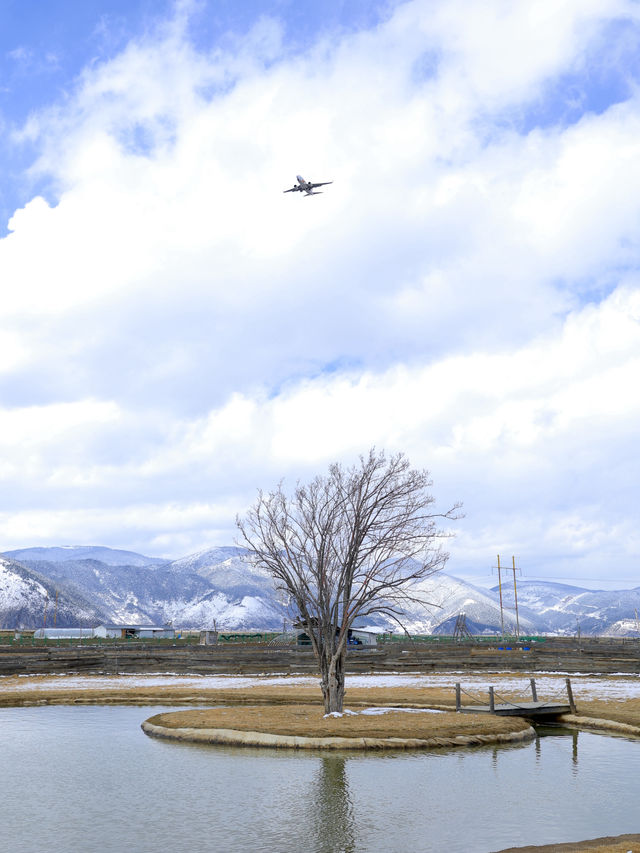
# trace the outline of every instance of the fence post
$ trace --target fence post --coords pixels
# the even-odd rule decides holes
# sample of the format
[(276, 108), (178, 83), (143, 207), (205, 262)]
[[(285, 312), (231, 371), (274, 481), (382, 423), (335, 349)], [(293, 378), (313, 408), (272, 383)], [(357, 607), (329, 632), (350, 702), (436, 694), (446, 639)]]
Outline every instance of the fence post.
[(494, 689), (492, 685), (489, 688), (489, 708), (491, 713), (493, 713), (495, 709), (494, 693)]
[(535, 681), (534, 677), (530, 679), (532, 695), (533, 702), (537, 702), (538, 701)]
[(456, 683), (455, 685), (456, 695), (456, 712), (460, 711), (461, 707), (461, 687), (460, 683)]
[(566, 677), (566, 684), (569, 703), (570, 709), (571, 714), (576, 714), (576, 707), (573, 695), (570, 679)]

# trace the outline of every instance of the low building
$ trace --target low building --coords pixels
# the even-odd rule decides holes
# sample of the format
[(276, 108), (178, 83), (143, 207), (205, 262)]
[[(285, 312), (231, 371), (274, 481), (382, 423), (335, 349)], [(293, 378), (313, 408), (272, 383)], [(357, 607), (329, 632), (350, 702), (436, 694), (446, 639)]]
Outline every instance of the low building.
[(88, 627), (60, 628), (52, 627), (50, 628), (41, 628), (37, 629), (33, 632), (33, 636), (37, 639), (84, 639), (94, 637), (94, 628)]
[(219, 635), (217, 630), (202, 630), (199, 634), (199, 645), (210, 645), (217, 644)]
[(133, 639), (175, 639), (175, 628), (167, 626), (138, 625), (104, 624), (99, 626), (94, 629), (94, 636), (104, 638)]
[[(347, 644), (348, 648), (377, 647), (377, 633), (358, 628), (348, 629)], [(274, 645), (282, 645), (293, 644), (301, 646), (311, 646), (311, 640), (309, 636), (303, 629), (299, 627), (300, 623), (296, 623), (293, 630), (279, 635), (279, 639), (274, 641)], [(340, 630), (336, 629), (336, 636)]]
[(377, 644), (377, 633), (358, 628), (354, 628), (349, 631), (348, 643), (351, 645), (373, 646), (374, 648)]
[(10, 628), (12, 629), (0, 629), (0, 642), (9, 642), (15, 639), (28, 638), (32, 638), (34, 635), (34, 630), (32, 629)]

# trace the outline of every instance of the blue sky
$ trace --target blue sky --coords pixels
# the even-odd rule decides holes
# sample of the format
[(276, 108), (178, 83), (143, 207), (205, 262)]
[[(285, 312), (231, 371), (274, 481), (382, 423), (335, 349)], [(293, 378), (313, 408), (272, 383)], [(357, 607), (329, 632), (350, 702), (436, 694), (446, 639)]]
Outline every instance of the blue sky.
[[(336, 459), (349, 463), (374, 444), (430, 470), (441, 505), (463, 500), (466, 514), (451, 545), (449, 572), (488, 584), (496, 554), (515, 555), (525, 577), (545, 577), (594, 586), (639, 585), (638, 563), (640, 302), (638, 283), (640, 207), (639, 4), (633, 0), (535, 0), (531, 3), (411, 0), (401, 3), (74, 2), (4, 2), (0, 10), (0, 274), (3, 290), (0, 331), (0, 527), (4, 548), (94, 542), (168, 557), (234, 541), (234, 521), (261, 488), (312, 476)], [(298, 174), (334, 182), (320, 198), (281, 193)]]
[(35, 151), (25, 140), (16, 143), (14, 136), (32, 113), (72, 96), (79, 77), (85, 71), (116, 56), (133, 39), (149, 36), (163, 27), (164, 22), (182, 14), (186, 16), (187, 37), (194, 48), (205, 53), (250, 30), (261, 17), (274, 17), (284, 28), (287, 53), (301, 52), (323, 34), (334, 35), (374, 26), (387, 17), (392, 6), (363, 0), (329, 3), (316, 3), (305, 0), (274, 0), (270, 2), (250, 2), (189, 0), (179, 3), (168, 0), (35, 0), (6, 0), (0, 7), (0, 150), (5, 165), (3, 185), (0, 189), (1, 233), (6, 233), (6, 221), (16, 206), (24, 204), (35, 192), (52, 193), (45, 181), (34, 179), (28, 170)]

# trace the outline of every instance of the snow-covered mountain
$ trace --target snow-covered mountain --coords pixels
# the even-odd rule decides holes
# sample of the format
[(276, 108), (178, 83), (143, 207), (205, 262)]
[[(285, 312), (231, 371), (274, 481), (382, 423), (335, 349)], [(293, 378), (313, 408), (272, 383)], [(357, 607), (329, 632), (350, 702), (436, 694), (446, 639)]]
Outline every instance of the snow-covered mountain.
[(72, 545), (69, 546), (33, 547), (4, 552), (4, 556), (9, 557), (19, 562), (26, 563), (33, 561), (62, 562), (90, 559), (100, 561), (108, 565), (139, 566), (145, 566), (155, 564), (163, 564), (167, 561), (162, 558), (148, 557), (134, 552), (100, 546)]
[[(93, 619), (88, 619), (90, 610), (84, 609), (84, 624), (96, 624), (100, 622), (173, 624), (185, 628), (210, 628), (276, 630), (281, 628), (285, 615), (269, 576), (253, 567), (243, 556), (245, 552), (237, 548), (214, 548), (169, 563), (137, 554), (98, 547), (66, 549), (53, 548), (21, 549), (22, 563), (6, 559), (13, 569), (5, 577), (6, 607), (0, 597), (0, 627), (41, 627), (43, 623), (43, 604), (47, 592), (38, 593), (39, 587), (32, 586), (33, 607), (19, 610), (12, 600), (29, 598), (22, 579), (23, 573), (47, 583), (53, 597), (58, 592), (59, 610), (62, 602), (68, 600), (90, 602), (93, 606)], [(99, 554), (106, 559), (81, 558), (87, 554)], [(123, 555), (130, 556), (134, 563), (123, 563)], [(61, 627), (68, 623), (58, 620), (56, 624)]]
[[(501, 622), (499, 603), (490, 591), (481, 589), (455, 577), (440, 573), (423, 580), (413, 587), (412, 594), (422, 602), (408, 605), (402, 622), (411, 633), (453, 633), (458, 614), (464, 613), (467, 627), (470, 633), (495, 633), (500, 630)], [(397, 624), (389, 620), (382, 620), (371, 617), (369, 623), (379, 625), (385, 630), (398, 630)], [(505, 630), (515, 632), (516, 628), (515, 614), (503, 612)], [(521, 612), (520, 617), (521, 631), (529, 632), (534, 630), (534, 622)]]
[(120, 623), (163, 623), (171, 620), (171, 615), (178, 608), (207, 595), (211, 590), (207, 581), (192, 573), (179, 576), (167, 565), (110, 565), (96, 559), (81, 559), (52, 562), (44, 560), (26, 560), (29, 567), (57, 584), (61, 584), (73, 589), (82, 597), (100, 604), (101, 608), (108, 614), (109, 621)]
[[(47, 624), (52, 625), (52, 607), (57, 595), (56, 624), (60, 627), (104, 622), (172, 624), (184, 628), (217, 628), (232, 630), (279, 630), (285, 620), (290, 623), (294, 614), (287, 611), (268, 574), (253, 565), (244, 549), (236, 547), (216, 547), (169, 562), (135, 553), (96, 546), (75, 546), (62, 548), (28, 548), (10, 552), (0, 559), (0, 627), (41, 627), (48, 606)], [(635, 612), (640, 612), (640, 590), (598, 591), (549, 582), (518, 582), (519, 621), (521, 633), (597, 634), (634, 635), (639, 631)], [(458, 614), (464, 613), (470, 633), (498, 633), (502, 626), (497, 588), (492, 590), (478, 588), (458, 578), (442, 573), (420, 582), (415, 591), (422, 602), (408, 606), (402, 624), (413, 633), (452, 633)], [(512, 588), (503, 585), (503, 619), (505, 630), (515, 632), (516, 622)], [(370, 614), (365, 620), (369, 626), (386, 631), (398, 630), (397, 622)]]
[(275, 590), (271, 576), (248, 561), (246, 549), (237, 547), (218, 547), (196, 553), (172, 562), (166, 567), (178, 577), (186, 578), (194, 574), (210, 585), (210, 593), (174, 611), (172, 618), (175, 624), (224, 627), (239, 630), (258, 628), (265, 630), (279, 630), (286, 618), (286, 612)]
[(101, 606), (93, 601), (87, 599), (65, 584), (58, 585), (51, 579), (13, 560), (0, 556), (0, 627), (7, 628), (21, 627), (25, 628), (40, 627), (44, 624), (68, 627), (79, 625), (93, 625), (105, 620), (107, 615)]
[[(629, 590), (592, 590), (546, 581), (519, 581), (517, 587), (518, 605), (536, 614), (538, 622), (547, 633), (574, 634), (579, 631), (583, 634), (594, 634), (611, 633), (620, 635), (637, 633), (636, 613), (640, 613), (640, 587)], [(503, 589), (503, 602), (506, 607), (514, 607), (514, 591), (507, 585)]]
[(185, 557), (167, 564), (176, 573), (185, 574), (194, 573), (205, 579), (216, 589), (231, 592), (236, 596), (255, 595), (260, 594), (270, 596), (274, 594), (273, 580), (267, 572), (257, 567), (247, 559), (247, 550), (237, 547), (217, 547)]

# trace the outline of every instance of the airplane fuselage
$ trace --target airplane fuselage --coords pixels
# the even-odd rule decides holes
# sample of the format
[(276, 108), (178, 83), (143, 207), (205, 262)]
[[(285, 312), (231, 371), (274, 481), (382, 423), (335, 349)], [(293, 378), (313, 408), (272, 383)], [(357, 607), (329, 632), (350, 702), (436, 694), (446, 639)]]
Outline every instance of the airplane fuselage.
[(309, 195), (316, 194), (320, 194), (313, 191), (313, 185), (309, 182), (304, 179), (301, 175), (297, 175), (296, 177), (300, 187), (300, 191), (302, 191)]
[(291, 188), (283, 192), (302, 192), (306, 195), (309, 195), (322, 194), (316, 191), (316, 187), (327, 185), (333, 182), (325, 182), (315, 183), (307, 181), (300, 175), (296, 176), (298, 183)]

